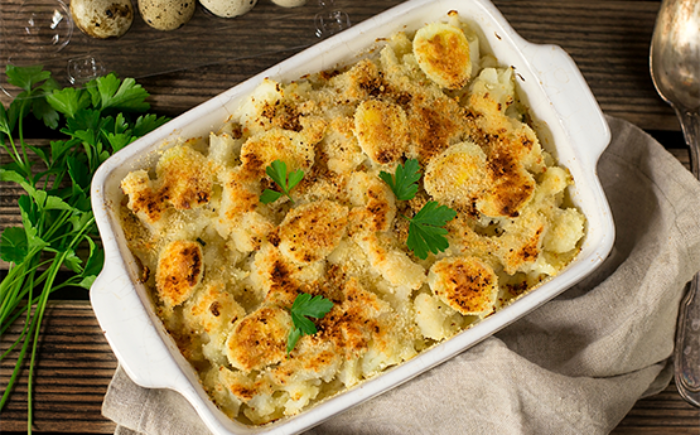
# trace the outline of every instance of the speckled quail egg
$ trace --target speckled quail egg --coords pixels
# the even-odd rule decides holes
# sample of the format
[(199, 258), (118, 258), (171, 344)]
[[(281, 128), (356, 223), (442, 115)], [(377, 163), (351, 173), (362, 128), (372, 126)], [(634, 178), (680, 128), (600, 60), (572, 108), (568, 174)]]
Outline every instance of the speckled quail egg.
[(245, 14), (253, 8), (257, 2), (257, 0), (199, 0), (201, 5), (214, 15), (225, 18), (230, 18)]
[(195, 12), (196, 0), (138, 0), (139, 11), (144, 21), (150, 26), (158, 30), (168, 31), (177, 29), (189, 22)]
[(96, 38), (103, 39), (123, 36), (128, 30), (133, 22), (134, 14), (134, 10), (130, 0), (72, 0), (70, 3), (70, 8), (73, 20), (78, 28), (87, 35)]
[(288, 8), (291, 8), (301, 6), (305, 4), (307, 0), (272, 0), (273, 3), (280, 6)]

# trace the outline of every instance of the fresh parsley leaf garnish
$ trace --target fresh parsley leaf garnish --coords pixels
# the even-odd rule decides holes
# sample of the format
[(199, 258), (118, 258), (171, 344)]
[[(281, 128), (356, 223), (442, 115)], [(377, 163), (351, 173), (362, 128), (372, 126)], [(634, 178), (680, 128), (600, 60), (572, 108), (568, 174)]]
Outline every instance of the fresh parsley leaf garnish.
[(260, 197), (260, 201), (266, 204), (272, 203), (278, 199), (283, 195), (286, 195), (294, 204), (294, 201), (289, 192), (304, 178), (304, 173), (302, 170), (298, 170), (288, 173), (286, 163), (280, 160), (274, 160), (266, 169), (266, 173), (280, 188), (282, 192), (269, 189), (265, 189), (263, 193)]
[(408, 218), (410, 222), (407, 246), (421, 259), (426, 259), (429, 252), (436, 254), (441, 251), (445, 251), (449, 245), (448, 240), (444, 237), (448, 232), (444, 227), (448, 222), (456, 217), (457, 213), (449, 207), (440, 205), (434, 201), (429, 201), (423, 207), (413, 218)]
[(309, 294), (305, 293), (300, 293), (295, 299), (290, 311), (293, 323), (293, 327), (290, 331), (288, 336), (287, 351), (288, 355), (294, 348), (298, 340), (304, 335), (312, 335), (316, 333), (317, 329), (315, 325), (308, 317), (319, 319), (326, 315), (333, 308), (333, 302), (319, 295), (313, 297)]
[[(412, 218), (405, 217), (410, 221), (407, 245), (420, 259), (426, 259), (429, 252), (436, 253), (446, 250), (449, 245), (448, 240), (444, 237), (448, 232), (444, 227), (448, 222), (456, 217), (456, 212), (446, 206), (440, 206), (436, 201), (430, 201)], [(415, 159), (408, 159), (404, 165), (398, 165), (394, 176), (384, 171), (380, 172), (379, 177), (389, 185), (398, 200), (409, 200), (414, 198), (418, 190), (418, 182), (421, 178), (419, 162)]]
[(389, 185), (398, 200), (409, 200), (415, 197), (418, 190), (418, 186), (417, 182), (421, 178), (419, 161), (415, 159), (408, 159), (403, 166), (398, 164), (394, 176), (384, 171), (380, 172), (379, 177)]

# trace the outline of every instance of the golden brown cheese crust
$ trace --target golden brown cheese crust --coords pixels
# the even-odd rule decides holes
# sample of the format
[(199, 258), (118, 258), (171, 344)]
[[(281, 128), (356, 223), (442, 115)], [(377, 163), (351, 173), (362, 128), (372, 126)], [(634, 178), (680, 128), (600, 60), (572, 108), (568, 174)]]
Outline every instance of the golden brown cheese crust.
[(405, 112), (401, 107), (393, 103), (376, 100), (368, 100), (362, 102), (358, 107), (355, 113), (355, 133), (362, 150), (375, 162), (381, 164), (396, 163), (406, 152), (409, 141), (407, 119)]
[[(402, 362), (479, 321), (561, 271), (577, 254), (585, 233), (586, 218), (568, 201), (566, 189), (574, 180), (540, 145), (526, 108), (517, 95), (513, 71), (480, 54), (476, 33), (450, 12), (446, 23), (431, 23), (414, 34), (401, 32), (384, 41), (380, 51), (346, 67), (316, 74), (285, 84), (265, 79), (218, 130), (207, 137), (189, 139), (163, 152), (152, 179), (147, 170), (133, 171), (124, 180), (123, 225), (131, 249), (142, 267), (143, 283), (152, 290), (157, 312), (182, 352), (198, 371), (203, 384), (222, 411), (246, 424), (263, 424), (291, 415)], [(410, 221), (430, 200), (451, 207), (458, 215), (445, 226), (449, 247), (444, 252), (420, 260), (406, 247)], [(300, 293), (328, 298), (334, 306), (322, 319), (310, 318), (319, 332), (302, 336), (288, 355), (286, 342), (293, 325), (290, 310)], [(399, 201), (379, 173), (392, 173), (408, 159), (418, 159), (421, 176), (415, 198)], [(289, 171), (303, 170), (303, 179), (286, 195), (266, 204), (259, 200), (265, 189), (280, 190), (265, 170), (275, 160), (284, 161)]]
[(232, 366), (246, 372), (253, 370), (258, 370), (269, 365), (282, 361), (286, 354), (287, 337), (292, 324), (290, 315), (286, 310), (272, 307), (264, 307), (247, 316), (235, 325), (234, 329), (226, 343), (229, 361)]
[(413, 50), (420, 66), (427, 76), (442, 87), (450, 89), (459, 89), (466, 85), (467, 81), (470, 77), (471, 68), (470, 49), (467, 39), (461, 29), (453, 27), (448, 24), (435, 23), (422, 28), (416, 33), (413, 44)]
[(347, 186), (350, 199), (353, 206), (349, 213), (349, 235), (361, 232), (385, 232), (389, 229), (396, 216), (396, 208), (394, 196), (389, 187), (377, 177), (371, 177), (364, 173), (357, 172), (351, 176)]
[(352, 279), (345, 283), (344, 292), (344, 301), (336, 303), (331, 311), (319, 321), (320, 337), (333, 343), (337, 351), (349, 358), (366, 351), (371, 340), (375, 340), (380, 343), (386, 340), (385, 336), (390, 333), (390, 325), (380, 314), (389, 312), (387, 305), (378, 298), (376, 294), (366, 291), (356, 280)]
[(433, 292), (452, 308), (464, 315), (475, 315), (482, 316), (490, 313), (493, 309), (494, 301), (498, 291), (496, 275), (491, 267), (476, 257), (456, 257), (441, 260), (435, 263), (430, 270), (429, 283)]
[(291, 172), (299, 169), (307, 170), (313, 165), (314, 157), (314, 143), (311, 143), (300, 133), (275, 128), (245, 142), (241, 152), (242, 172), (251, 181), (258, 180), (265, 175), (265, 168), (275, 160), (283, 160)]
[(348, 209), (333, 201), (326, 200), (298, 206), (291, 210), (280, 225), (279, 230), (280, 243), (279, 247), (282, 253), (293, 261), (299, 263), (309, 263), (321, 260), (327, 256), (336, 248), (346, 231)]
[(423, 165), (427, 164), (433, 157), (441, 153), (458, 140), (468, 127), (462, 110), (452, 99), (443, 99), (421, 103), (414, 98), (411, 102), (408, 111), (408, 120), (411, 141), (408, 156), (417, 159)]
[(156, 276), (156, 288), (161, 299), (170, 308), (180, 305), (192, 295), (194, 289), (201, 280), (203, 273), (203, 256), (201, 247), (197, 242), (183, 241), (175, 241), (166, 246), (159, 258)]
[(535, 187), (535, 181), (532, 175), (525, 171), (520, 162), (507, 156), (496, 155), (490, 157), (488, 161), (490, 188), (483, 198), (477, 198), (477, 207), (483, 214), (493, 217), (516, 217), (524, 206), (532, 197)]
[(212, 194), (212, 175), (211, 168), (205, 157), (196, 151), (188, 147), (174, 147), (165, 151), (158, 164), (156, 170), (159, 182), (157, 186), (152, 183), (145, 171), (136, 172), (125, 178), (122, 183), (122, 190), (130, 197), (129, 208), (135, 213), (146, 216), (149, 223), (153, 223), (159, 221), (165, 209), (169, 206), (181, 210), (186, 210), (204, 205), (209, 202)]

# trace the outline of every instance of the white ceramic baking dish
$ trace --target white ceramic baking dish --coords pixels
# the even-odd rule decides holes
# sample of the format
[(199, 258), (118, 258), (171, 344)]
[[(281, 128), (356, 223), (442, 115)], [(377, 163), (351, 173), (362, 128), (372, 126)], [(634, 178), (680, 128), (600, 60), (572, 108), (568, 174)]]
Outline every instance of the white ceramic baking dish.
[[(456, 355), (553, 298), (589, 274), (606, 258), (613, 244), (614, 228), (610, 210), (596, 174), (596, 162), (610, 141), (610, 133), (602, 113), (575, 64), (560, 47), (548, 45), (532, 45), (518, 36), (495, 7), (486, 0), (413, 0), (400, 5), (302, 52), (191, 110), (116, 154), (97, 171), (92, 186), (92, 204), (106, 254), (104, 270), (91, 288), (91, 302), (100, 324), (119, 361), (131, 379), (143, 387), (172, 389), (185, 396), (214, 434), (282, 434), (299, 433), (348, 408), (396, 386)], [(120, 180), (130, 171), (152, 165), (163, 145), (184, 138), (206, 135), (219, 128), (245, 97), (266, 77), (284, 81), (353, 61), (380, 39), (400, 30), (418, 28), (426, 23), (445, 19), (449, 10), (454, 10), (480, 30), (482, 46), (503, 64), (514, 66), (520, 91), (530, 106), (544, 147), (555, 154), (560, 163), (569, 169), (575, 180), (570, 196), (588, 219), (587, 233), (579, 256), (560, 275), (473, 327), (396, 368), (319, 404), (300, 414), (262, 427), (249, 427), (230, 420), (214, 406), (198, 382), (195, 372), (182, 356), (152, 309), (146, 289), (138, 282), (138, 267), (127, 247), (119, 223), (118, 210), (121, 199)]]

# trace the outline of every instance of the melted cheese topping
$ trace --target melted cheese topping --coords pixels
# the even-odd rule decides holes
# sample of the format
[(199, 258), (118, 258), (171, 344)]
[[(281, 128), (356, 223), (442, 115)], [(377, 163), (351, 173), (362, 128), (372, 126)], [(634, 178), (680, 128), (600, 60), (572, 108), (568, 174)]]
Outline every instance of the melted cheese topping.
[(416, 33), (413, 43), (413, 50), (419, 65), (425, 74), (433, 81), (444, 88), (453, 89), (461, 89), (468, 81), (472, 68), (472, 63), (470, 59), (470, 48), (466, 37), (463, 31), (448, 24), (440, 23), (433, 23), (422, 28)]
[[(220, 129), (203, 138), (192, 138), (163, 152), (154, 171), (136, 170), (124, 178), (123, 227), (131, 249), (143, 267), (142, 280), (152, 291), (156, 310), (182, 352), (200, 374), (202, 383), (218, 406), (231, 417), (249, 424), (262, 424), (297, 413), (315, 403), (374, 376), (489, 316), (563, 269), (578, 254), (587, 220), (567, 199), (567, 187), (573, 184), (572, 176), (543, 149), (518, 96), (512, 70), (481, 54), (476, 33), (450, 12), (447, 22), (430, 24), (414, 33), (398, 33), (387, 40), (379, 53), (337, 70), (325, 71), (285, 85), (266, 79)], [(457, 217), (446, 225), (449, 248), (422, 261), (407, 248), (409, 220), (430, 200), (457, 210)], [(313, 320), (318, 333), (301, 337), (289, 356), (285, 346), (294, 323), (289, 310), (300, 292), (327, 297), (334, 306), (322, 319)], [(415, 198), (400, 202), (380, 176), (411, 158), (419, 160), (422, 175)], [(273, 160), (284, 160), (289, 171), (302, 170), (305, 176), (290, 194), (266, 205), (259, 200), (265, 189), (279, 190), (265, 169)]]

